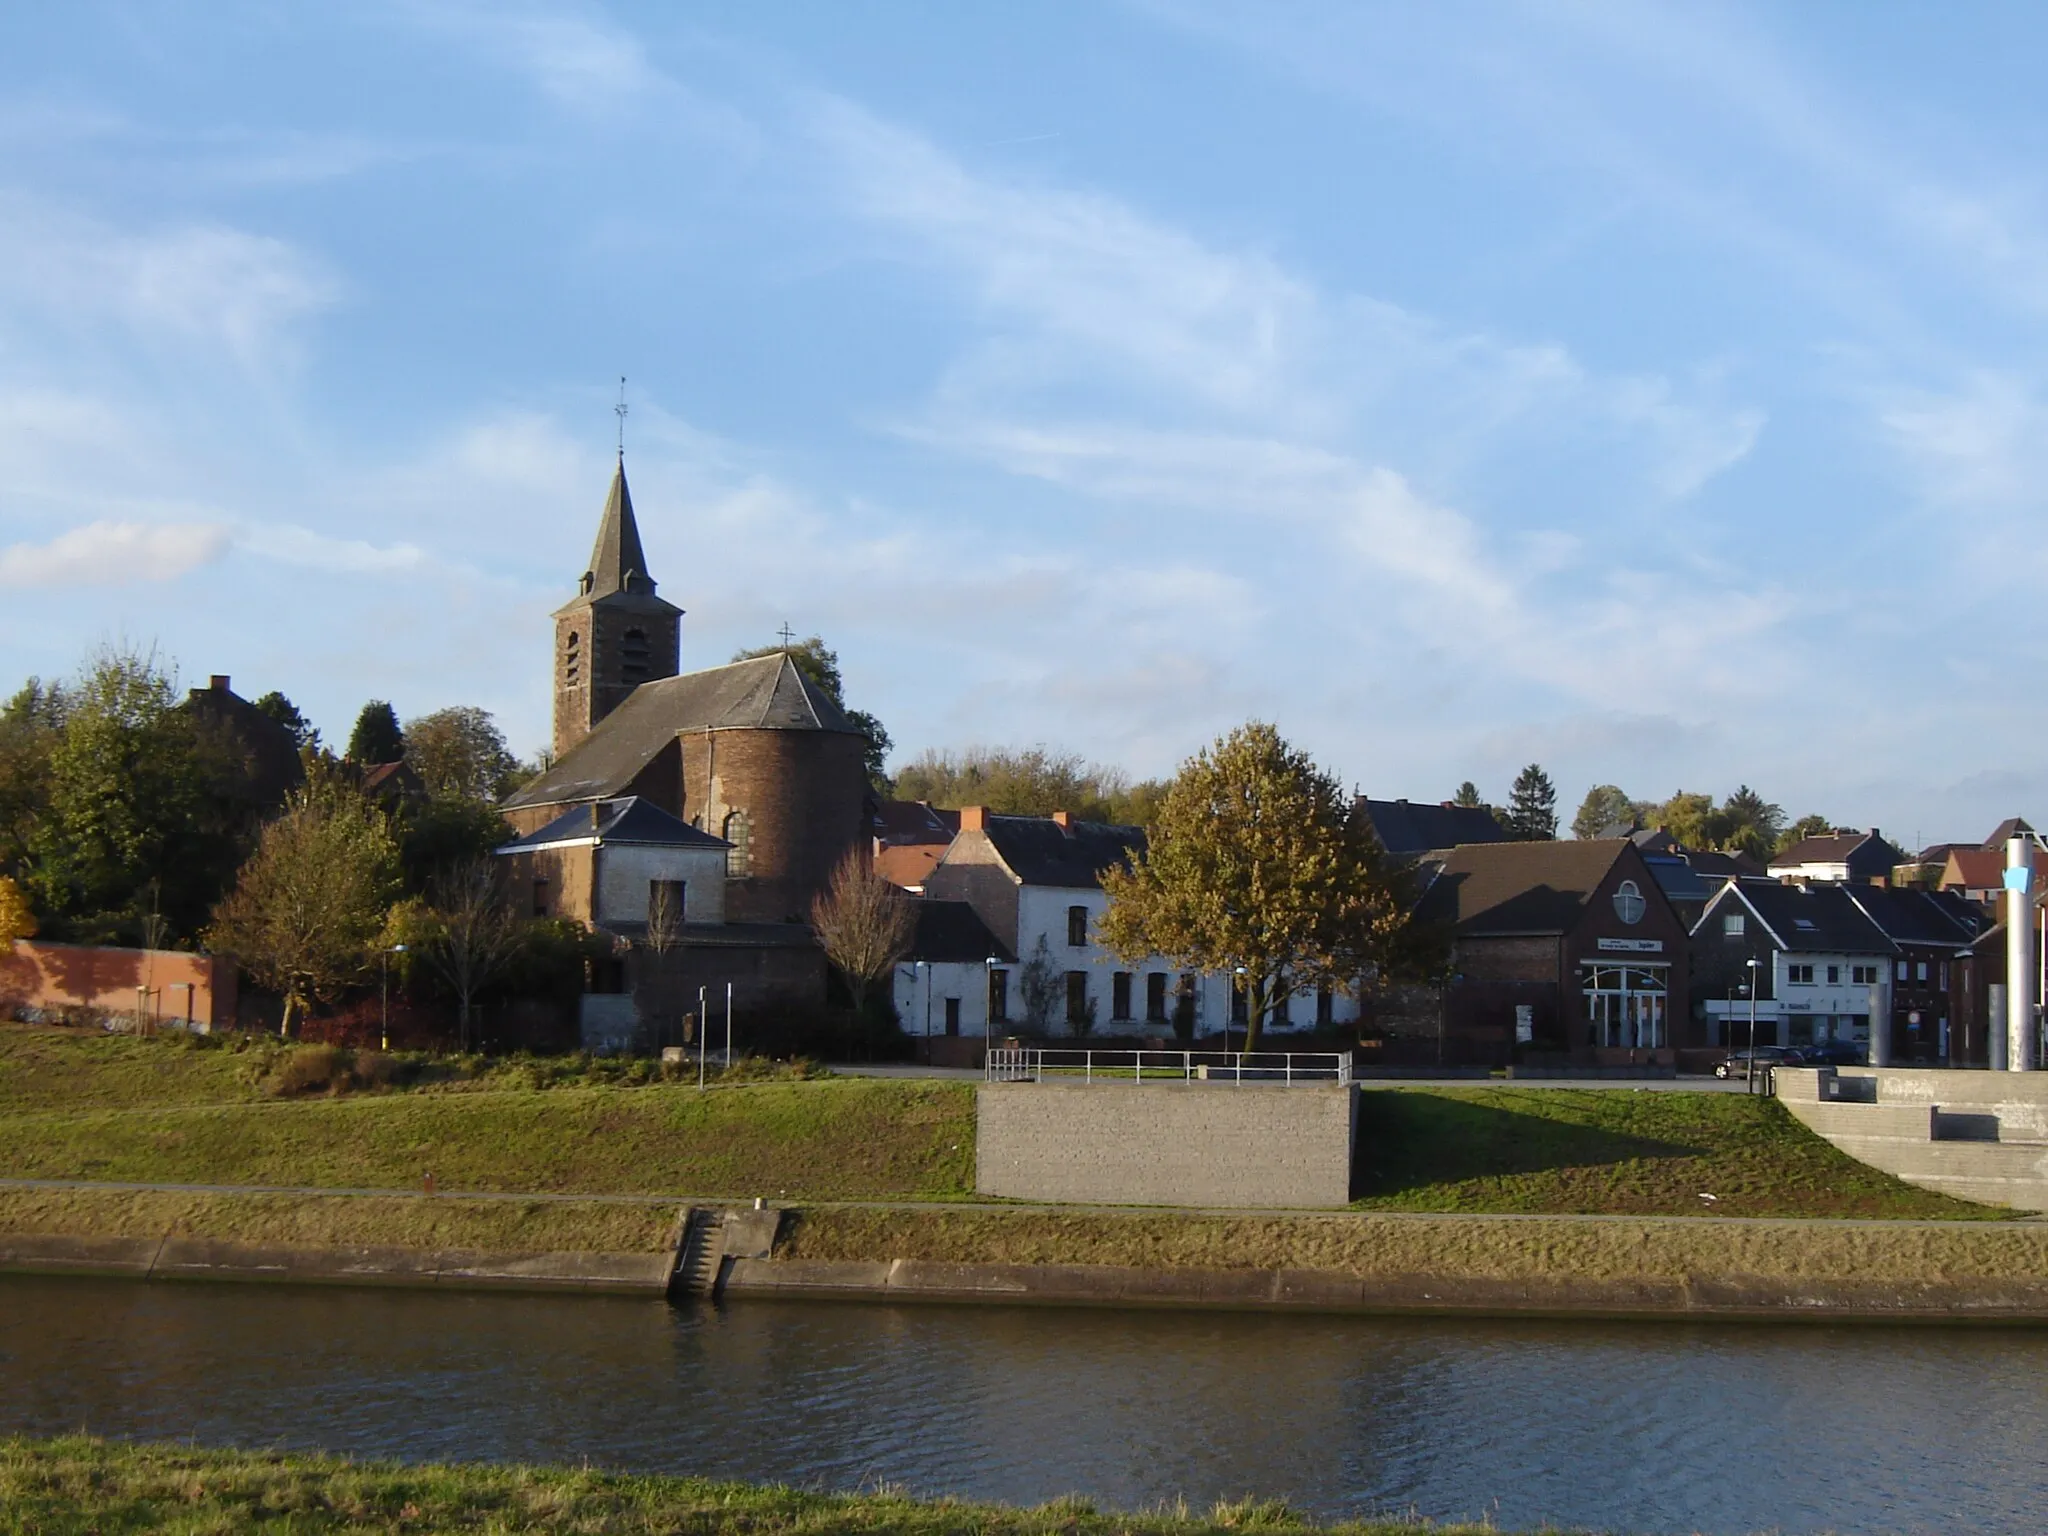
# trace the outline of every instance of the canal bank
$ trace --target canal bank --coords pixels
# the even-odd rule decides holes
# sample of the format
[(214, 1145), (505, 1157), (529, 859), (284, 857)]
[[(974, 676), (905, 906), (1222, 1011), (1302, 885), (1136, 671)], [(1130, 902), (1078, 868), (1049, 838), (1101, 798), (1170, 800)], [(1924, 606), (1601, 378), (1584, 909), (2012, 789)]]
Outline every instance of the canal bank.
[(1255, 1213), (845, 1204), (761, 1210), (670, 1202), (440, 1195), (186, 1192), (71, 1188), (0, 1190), (0, 1272), (204, 1280), (825, 1300), (1323, 1312), (1991, 1323), (2048, 1323), (2048, 1224), (1786, 1220), (1667, 1217)]

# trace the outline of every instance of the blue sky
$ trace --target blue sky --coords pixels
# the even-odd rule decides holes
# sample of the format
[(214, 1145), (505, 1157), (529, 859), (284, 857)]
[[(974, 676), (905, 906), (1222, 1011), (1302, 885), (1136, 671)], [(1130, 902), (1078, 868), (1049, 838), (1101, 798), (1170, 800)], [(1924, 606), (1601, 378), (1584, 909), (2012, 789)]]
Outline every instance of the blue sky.
[(582, 570), (610, 466), (617, 377), (629, 377), (628, 462), (653, 574), (683, 608), (685, 666), (716, 664), (788, 623), (838, 647), (852, 701), (883, 718), (903, 755), (925, 746), (1045, 743), (1153, 775), (1247, 716), (1265, 718), (1373, 795), (1444, 798), (1467, 776), (1498, 798), (1522, 762), (1546, 763), (1569, 810), (1594, 781), (1649, 796), (1749, 783), (1785, 805), (1923, 841), (1981, 836), (2002, 814), (2048, 815), (2048, 714), (2031, 706), (2045, 654), (2043, 489), (2048, 443), (2048, 112), (2034, 76), (2048, 24), (2038, 6), (1400, 4), (243, 5), (12, 6), (0, 15), (0, 636), (6, 677), (68, 673), (102, 639), (154, 642), (193, 679), (220, 670), (247, 696), (282, 687), (335, 739), (365, 698), (489, 707), (522, 752), (546, 739), (548, 615)]

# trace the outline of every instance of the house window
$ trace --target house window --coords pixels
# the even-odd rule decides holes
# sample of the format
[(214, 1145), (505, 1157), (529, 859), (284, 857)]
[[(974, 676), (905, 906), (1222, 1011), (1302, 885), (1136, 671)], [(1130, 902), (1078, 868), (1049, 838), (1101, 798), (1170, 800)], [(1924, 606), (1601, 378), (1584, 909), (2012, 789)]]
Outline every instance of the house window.
[(1840, 965), (1827, 965), (1826, 970), (1828, 985), (1838, 985), (1840, 980)]
[(1233, 981), (1231, 989), (1231, 1018), (1233, 1023), (1241, 1025), (1248, 1023), (1248, 995), (1246, 985), (1241, 981)]
[(1127, 1021), (1131, 1019), (1132, 979), (1131, 973), (1117, 972), (1112, 975), (1112, 1019), (1116, 1021)]
[(1917, 963), (1917, 981), (1923, 984), (1928, 981), (1928, 967), (1927, 962), (1921, 961)]
[(573, 688), (581, 685), (581, 657), (580, 634), (572, 630), (566, 635), (564, 643), (563, 674), (565, 686)]
[(1066, 1017), (1069, 1025), (1080, 1025), (1089, 1022), (1088, 974), (1083, 971), (1071, 971), (1066, 974)]
[(1746, 933), (1746, 915), (1742, 913), (1730, 913), (1723, 916), (1722, 929), (1725, 939), (1741, 939)]
[(1901, 983), (1909, 982), (1910, 978), (1910, 963), (1902, 960), (1896, 963), (1896, 980)]
[(1851, 982), (1855, 985), (1876, 985), (1879, 979), (1878, 967), (1874, 965), (1858, 965), (1851, 967)]
[(1315, 1020), (1318, 1028), (1328, 1028), (1334, 1023), (1334, 998), (1329, 986), (1318, 987), (1316, 998), (1316, 1011)]
[(1947, 962), (1941, 962), (1938, 967), (1938, 989), (1944, 992), (1948, 990), (1948, 982), (1949, 968)]
[(1067, 918), (1067, 942), (1070, 947), (1085, 947), (1087, 943), (1087, 908), (1081, 904), (1068, 907)]
[(1167, 1020), (1167, 993), (1168, 973), (1154, 972), (1147, 975), (1146, 1017), (1149, 1022), (1164, 1024)]
[(1647, 908), (1639, 886), (1632, 880), (1623, 880), (1617, 887), (1612, 899), (1614, 911), (1622, 923), (1632, 926), (1640, 922)]
[(549, 881), (544, 877), (538, 877), (532, 881), (532, 915), (536, 918), (543, 918), (549, 916)]
[(961, 1032), (961, 999), (957, 997), (949, 997), (944, 1000), (945, 1035), (956, 1038)]
[(1668, 968), (1661, 966), (1626, 966), (1591, 964), (1583, 968), (1583, 993), (1588, 1024), (1587, 1044), (1605, 1049), (1657, 1049), (1665, 1045)]
[(1008, 990), (1008, 971), (1000, 969), (992, 969), (989, 974), (988, 1016), (991, 1021), (1008, 1022), (1007, 994)]
[(685, 920), (685, 903), (686, 881), (656, 879), (649, 882), (647, 921), (650, 938), (672, 939)]
[(729, 878), (742, 879), (749, 877), (751, 872), (751, 842), (750, 819), (745, 811), (737, 810), (727, 814), (723, 822), (721, 835), (732, 845), (727, 854), (727, 874)]
[(1787, 968), (1788, 981), (1793, 984), (1810, 985), (1814, 983), (1814, 966), (1810, 964), (1790, 964)]
[(1179, 1031), (1191, 1034), (1195, 1025), (1197, 1013), (1198, 979), (1195, 973), (1182, 973), (1175, 988), (1174, 1017)]
[(1283, 991), (1271, 1006), (1268, 1016), (1268, 1022), (1276, 1027), (1291, 1026), (1291, 992)]
[(651, 675), (651, 647), (647, 633), (640, 628), (631, 628), (624, 633), (621, 643), (621, 680), (630, 686), (644, 681)]

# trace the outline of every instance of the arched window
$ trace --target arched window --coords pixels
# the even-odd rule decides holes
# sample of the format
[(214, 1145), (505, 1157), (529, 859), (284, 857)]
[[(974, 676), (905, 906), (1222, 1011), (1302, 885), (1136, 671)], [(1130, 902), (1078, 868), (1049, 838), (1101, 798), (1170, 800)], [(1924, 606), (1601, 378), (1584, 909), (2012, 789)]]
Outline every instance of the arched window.
[(750, 822), (745, 811), (732, 811), (724, 818), (722, 835), (732, 846), (728, 854), (727, 874), (731, 878), (747, 878), (751, 871)]
[(575, 687), (581, 684), (581, 658), (580, 633), (572, 630), (565, 636), (563, 658), (563, 678), (566, 686)]
[(651, 673), (651, 647), (647, 633), (638, 627), (624, 632), (621, 643), (621, 676), (626, 684), (635, 684), (647, 680)]

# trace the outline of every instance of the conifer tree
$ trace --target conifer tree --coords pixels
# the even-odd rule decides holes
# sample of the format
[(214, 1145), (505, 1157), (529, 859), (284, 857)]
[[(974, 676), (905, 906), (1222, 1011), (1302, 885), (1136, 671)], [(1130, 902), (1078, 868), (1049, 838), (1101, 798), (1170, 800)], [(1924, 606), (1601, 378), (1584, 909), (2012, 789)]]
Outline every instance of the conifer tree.
[(1557, 830), (1556, 789), (1539, 764), (1531, 763), (1522, 770), (1512, 785), (1506, 819), (1509, 832), (1516, 840), (1541, 841), (1554, 840)]

